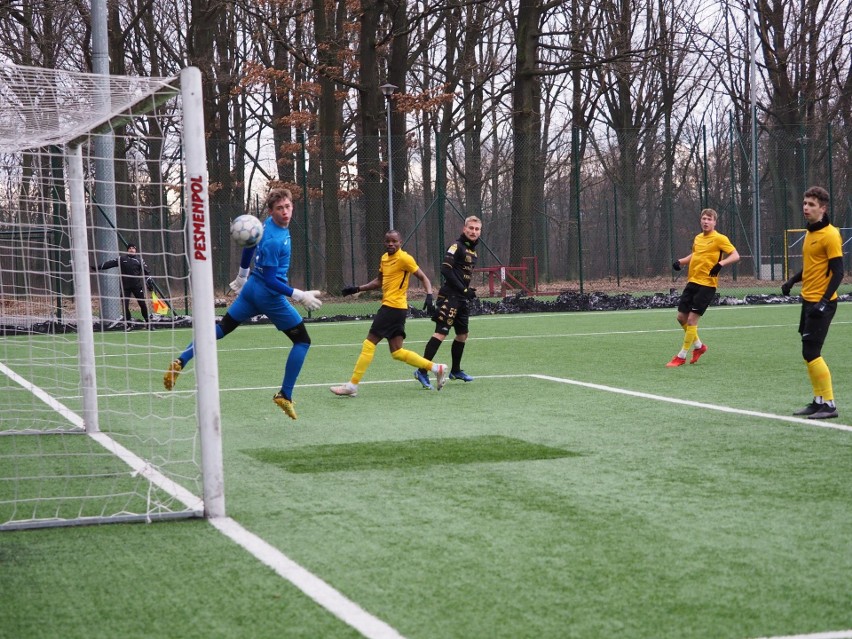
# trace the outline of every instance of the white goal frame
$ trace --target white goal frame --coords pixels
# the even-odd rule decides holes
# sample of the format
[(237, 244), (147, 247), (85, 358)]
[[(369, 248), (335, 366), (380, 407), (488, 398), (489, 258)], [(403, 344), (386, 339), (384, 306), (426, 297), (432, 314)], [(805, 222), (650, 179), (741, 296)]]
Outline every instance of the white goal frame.
[[(73, 87), (75, 81), (111, 86), (132, 86), (138, 79), (4, 65), (0, 67), (0, 155), (34, 151), (43, 148), (59, 149), (63, 162), (62, 181), (64, 185), (73, 291), (74, 324), (68, 332), (76, 333), (79, 402), (76, 410), (16, 370), (16, 366), (3, 361), (4, 350), (0, 350), (0, 374), (8, 385), (18, 388), (48, 409), (56, 423), (26, 428), (0, 412), (0, 530), (198, 517), (225, 517), (218, 365), (216, 343), (209, 198), (200, 71), (190, 66), (176, 78), (150, 79), (150, 88), (134, 99), (132, 91), (124, 102), (102, 94), (108, 113), (96, 108), (65, 109), (57, 99), (55, 113), (48, 118), (59, 122), (58, 133), (46, 138), (21, 130), (16, 138), (5, 135), (13, 127), (25, 128), (30, 107), (38, 120), (46, 95), (59, 94), (59, 89), (29, 90), (6, 82), (11, 76), (55, 79), (57, 87)], [(192, 336), (195, 346), (195, 389), (186, 391), (193, 395), (197, 445), (188, 443), (201, 477), (188, 481), (160, 466), (159, 453), (148, 459), (102, 428), (103, 407), (99, 390), (99, 375), (94, 312), (100, 291), (92, 292), (90, 265), (96, 247), (90, 246), (93, 195), (86, 188), (91, 177), (84, 164), (83, 148), (101, 136), (109, 136), (113, 126), (144, 116), (147, 103), (154, 107), (170, 99), (179, 100), (183, 182), (181, 197), (184, 205), (187, 278), (190, 291)], [(18, 469), (18, 461), (24, 458), (20, 438), (49, 438), (71, 434), (83, 435), (125, 463), (127, 476), (148, 481), (149, 505), (138, 510), (116, 509), (94, 515), (46, 516), (31, 505), (17, 508), (18, 485), (34, 479)], [(71, 494), (50, 499), (90, 499), (89, 495)], [(0, 343), (17, 338), (0, 331)], [(153, 373), (162, 389), (162, 370)], [(138, 350), (146, 346), (138, 341), (129, 345)], [(155, 494), (166, 494), (166, 499), (149, 497)], [(85, 484), (85, 477), (77, 479), (77, 485)], [(202, 495), (193, 494), (200, 484)]]

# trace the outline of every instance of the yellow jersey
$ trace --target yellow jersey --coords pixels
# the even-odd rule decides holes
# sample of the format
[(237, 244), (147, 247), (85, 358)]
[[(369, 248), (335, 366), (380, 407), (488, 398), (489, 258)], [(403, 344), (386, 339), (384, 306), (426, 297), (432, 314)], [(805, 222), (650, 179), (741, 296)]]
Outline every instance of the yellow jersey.
[(410, 282), (410, 276), (420, 268), (412, 256), (400, 248), (391, 255), (386, 253), (382, 256), (379, 269), (382, 276), (382, 304), (393, 308), (408, 309), (407, 292)]
[(718, 277), (708, 275), (711, 268), (723, 258), (723, 254), (729, 254), (736, 250), (728, 237), (714, 230), (707, 235), (700, 233), (694, 238), (691, 258), (689, 264), (688, 281), (701, 285), (716, 288), (718, 283)]
[[(842, 257), (842, 242), (840, 233), (837, 227), (829, 224), (815, 231), (807, 231), (804, 241), (803, 250), (803, 263), (801, 297), (808, 302), (818, 302), (825, 292), (832, 274), (828, 262), (833, 258)], [(836, 291), (832, 296), (832, 300), (837, 298)]]

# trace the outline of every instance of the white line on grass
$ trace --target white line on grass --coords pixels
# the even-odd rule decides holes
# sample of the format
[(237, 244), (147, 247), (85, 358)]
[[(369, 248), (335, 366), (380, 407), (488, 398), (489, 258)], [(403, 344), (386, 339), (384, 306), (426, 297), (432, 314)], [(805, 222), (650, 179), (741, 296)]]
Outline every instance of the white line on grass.
[(810, 420), (796, 417), (779, 415), (687, 400), (671, 397), (663, 396), (620, 388), (545, 375), (531, 374), (529, 377), (608, 392), (699, 408), (703, 408), (716, 411), (764, 418), (850, 432), (852, 432), (852, 426), (828, 422), (824, 420)]
[[(231, 518), (208, 518), (214, 527), (295, 586), (323, 608), (369, 639), (404, 639), (403, 635), (384, 622), (370, 614), (318, 577), (308, 571), (256, 535), (245, 529)], [(115, 441), (106, 433), (94, 432), (87, 435), (131, 467), (135, 474), (139, 474), (198, 514), (203, 513), (203, 504), (200, 498), (160, 473), (149, 463)], [(41, 399), (78, 428), (85, 428), (82, 418), (39, 388), (0, 363), (0, 371)]]
[(207, 520), (217, 529), (296, 587), (318, 604), (369, 639), (402, 639), (402, 635), (389, 625), (367, 612), (324, 581), (286, 556), (279, 550), (246, 529), (229, 517), (213, 518)]
[(844, 630), (840, 631), (835, 631), (821, 632), (810, 634), (805, 634), (769, 637), (762, 637), (758, 639), (852, 639), (852, 630)]

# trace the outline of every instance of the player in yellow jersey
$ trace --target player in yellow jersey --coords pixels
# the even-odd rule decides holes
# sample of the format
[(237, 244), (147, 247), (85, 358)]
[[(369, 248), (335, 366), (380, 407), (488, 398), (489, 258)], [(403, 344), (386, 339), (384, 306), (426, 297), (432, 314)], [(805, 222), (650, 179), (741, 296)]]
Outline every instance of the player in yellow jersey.
[(715, 230), (718, 215), (714, 209), (707, 208), (701, 211), (700, 222), (702, 231), (694, 238), (692, 252), (688, 255), (673, 262), (673, 269), (679, 271), (685, 265), (689, 266), (687, 283), (679, 299), (677, 320), (685, 332), (681, 350), (665, 366), (676, 367), (685, 364), (688, 351), (692, 348), (691, 364), (695, 364), (708, 348), (698, 337), (698, 323), (715, 296), (718, 280), (718, 275), (722, 268), (739, 261), (740, 257), (736, 249), (727, 237)]
[(362, 349), (349, 382), (329, 388), (337, 396), (355, 396), (362, 378), (373, 359), (376, 345), (383, 339), (387, 339), (391, 355), (395, 360), (402, 361), (416, 368), (428, 369), (436, 374), (436, 388), (440, 391), (446, 380), (448, 368), (445, 364), (436, 364), (403, 347), (405, 336), (405, 324), (408, 312), (407, 294), (411, 276), (418, 278), (427, 292), (424, 309), (431, 314), (435, 312), (431, 282), (410, 254), (401, 249), (401, 234), (394, 229), (385, 233), (384, 244), (387, 252), (381, 258), (378, 276), (366, 284), (345, 287), (342, 292), (344, 296), (367, 290), (382, 289), (382, 304), (374, 319), (367, 336), (362, 345)]
[(799, 327), (802, 343), (802, 353), (813, 389), (814, 401), (797, 411), (793, 415), (806, 416), (810, 419), (838, 418), (830, 370), (821, 355), (821, 350), (837, 308), (837, 290), (843, 277), (842, 242), (839, 230), (831, 224), (828, 214), (829, 194), (823, 187), (813, 186), (806, 191), (803, 198), (803, 214), (808, 226), (803, 245), (803, 269), (789, 278), (782, 286), (782, 294), (789, 295), (793, 285), (802, 281), (801, 295), (802, 299)]

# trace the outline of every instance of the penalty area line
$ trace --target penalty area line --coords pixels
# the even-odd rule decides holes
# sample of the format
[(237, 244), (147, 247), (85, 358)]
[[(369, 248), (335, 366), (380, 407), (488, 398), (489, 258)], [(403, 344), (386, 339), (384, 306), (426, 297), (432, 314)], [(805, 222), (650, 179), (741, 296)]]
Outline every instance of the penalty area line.
[(757, 417), (799, 424), (804, 424), (829, 429), (852, 432), (852, 426), (827, 422), (827, 420), (811, 420), (790, 416), (786, 416), (694, 401), (658, 395), (581, 381), (538, 374), (528, 374), (529, 377), (602, 391), (631, 396), (639, 398), (653, 400), (728, 413)]

